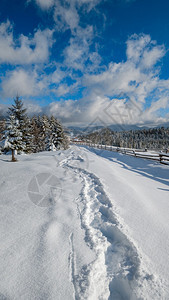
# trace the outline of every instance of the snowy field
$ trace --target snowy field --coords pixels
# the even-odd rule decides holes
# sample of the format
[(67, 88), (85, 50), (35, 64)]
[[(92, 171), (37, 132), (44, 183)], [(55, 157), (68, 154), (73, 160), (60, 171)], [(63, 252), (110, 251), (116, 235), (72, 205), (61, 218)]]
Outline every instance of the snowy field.
[(169, 300), (169, 166), (161, 165), (157, 162), (132, 157), (118, 153), (75, 146), (71, 146), (70, 150), (54, 152), (45, 152), (29, 155), (19, 156), (17, 164), (10, 162), (11, 156), (0, 155), (0, 203), (1, 207), (0, 224), (1, 245), (0, 250), (0, 272), (1, 276), (0, 289), (0, 300), (63, 300), (80, 299), (98, 300), (111, 299), (115, 300), (156, 299)]

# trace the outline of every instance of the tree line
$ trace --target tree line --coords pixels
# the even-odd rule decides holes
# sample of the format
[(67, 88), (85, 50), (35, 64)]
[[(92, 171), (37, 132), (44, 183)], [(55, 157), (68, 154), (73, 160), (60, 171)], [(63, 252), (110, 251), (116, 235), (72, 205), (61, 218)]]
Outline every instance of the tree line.
[(15, 155), (16, 151), (20, 153), (34, 153), (42, 151), (54, 151), (60, 149), (67, 149), (69, 145), (69, 139), (64, 130), (62, 125), (54, 116), (48, 117), (46, 115), (40, 116), (34, 116), (31, 118), (29, 118), (26, 112), (26, 108), (24, 108), (22, 100), (17, 96), (15, 100), (13, 105), (8, 109), (8, 117), (4, 120), (0, 120), (0, 140), (1, 138), (0, 150), (6, 153), (11, 149), (12, 155), (12, 161), (16, 161)]
[(110, 145), (118, 147), (129, 148), (141, 149), (145, 148), (150, 149), (168, 149), (169, 147), (169, 128), (166, 128), (162, 127), (160, 128), (154, 128), (138, 130), (123, 131), (119, 132), (113, 131), (109, 128), (103, 128), (99, 130), (86, 135), (80, 136), (80, 139), (85, 141), (87, 140), (97, 144)]

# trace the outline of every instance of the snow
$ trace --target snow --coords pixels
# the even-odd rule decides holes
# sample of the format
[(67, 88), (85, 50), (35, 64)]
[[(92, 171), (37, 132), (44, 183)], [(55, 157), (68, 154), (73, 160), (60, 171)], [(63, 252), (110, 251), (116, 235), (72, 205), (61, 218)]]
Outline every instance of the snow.
[(99, 149), (72, 146), (67, 151), (44, 152), (28, 155), (19, 155), (17, 163), (12, 163), (9, 156), (0, 155), (0, 203), (1, 207), (0, 226), (1, 241), (0, 254), (0, 271), (1, 275), (0, 292), (0, 299), (47, 299), (56, 300), (87, 299), (91, 300), (104, 299), (114, 300), (169, 299), (169, 224), (168, 220), (169, 204), (168, 198), (169, 186), (169, 166), (162, 165), (157, 162)]

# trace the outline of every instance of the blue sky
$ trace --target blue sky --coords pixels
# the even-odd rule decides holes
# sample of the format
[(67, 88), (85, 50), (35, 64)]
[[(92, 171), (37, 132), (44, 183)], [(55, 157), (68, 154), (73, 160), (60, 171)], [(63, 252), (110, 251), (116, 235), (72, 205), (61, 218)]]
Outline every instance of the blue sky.
[(115, 124), (127, 124), (154, 125), (169, 121), (169, 2), (165, 0), (36, 0), (10, 0), (10, 6), (8, 1), (1, 0), (0, 5), (0, 66), (1, 70), (0, 85), (0, 114), (3, 115), (15, 96), (19, 93), (30, 114), (39, 113), (53, 114), (68, 125), (87, 125), (98, 119), (106, 125)]

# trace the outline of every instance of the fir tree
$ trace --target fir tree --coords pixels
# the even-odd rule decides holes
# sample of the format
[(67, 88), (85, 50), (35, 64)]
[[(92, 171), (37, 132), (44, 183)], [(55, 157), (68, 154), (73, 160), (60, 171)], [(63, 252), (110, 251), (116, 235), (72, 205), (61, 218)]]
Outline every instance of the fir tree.
[(48, 142), (47, 150), (51, 151), (55, 151), (57, 148), (58, 140), (57, 125), (57, 121), (52, 115), (49, 121), (50, 125), (50, 136)]
[(42, 118), (40, 118), (41, 133), (40, 134), (41, 139), (42, 151), (48, 150), (47, 149), (47, 147), (48, 141), (50, 137), (50, 131), (51, 131), (48, 117), (45, 115), (43, 115)]
[(15, 100), (14, 98), (14, 104), (11, 105), (13, 106), (9, 108), (9, 114), (14, 115), (16, 120), (18, 120), (18, 123), (21, 130), (22, 132), (22, 130), (25, 126), (25, 120), (27, 117), (26, 113), (26, 109), (24, 108), (23, 107), (23, 103), (21, 99), (20, 99), (18, 95), (17, 95)]
[(1, 150), (3, 150), (3, 144), (4, 134), (6, 123), (6, 121), (4, 120), (0, 120), (0, 153), (1, 155)]
[(36, 116), (34, 116), (31, 120), (32, 133), (33, 137), (32, 146), (32, 151), (35, 153), (41, 151), (42, 151), (41, 138), (41, 128), (39, 120), (40, 119)]
[(62, 126), (60, 122), (56, 120), (57, 132), (57, 138), (56, 147), (57, 149), (61, 149), (64, 138), (64, 132)]
[(16, 96), (16, 99), (14, 99), (14, 104), (9, 109), (8, 114), (11, 115), (15, 116), (16, 121), (17, 120), (19, 129), (22, 133), (22, 139), (23, 147), (27, 153), (30, 152), (31, 152), (31, 135), (30, 130), (29, 121), (28, 117), (26, 113), (26, 109), (23, 107), (23, 103), (19, 96)]
[(69, 146), (69, 139), (64, 130), (60, 122), (56, 119), (57, 135), (57, 139), (56, 148), (58, 149), (62, 149), (62, 147), (65, 151)]
[(23, 151), (24, 149), (22, 141), (22, 133), (19, 127), (19, 125), (18, 121), (15, 116), (11, 114), (9, 117), (8, 121), (7, 119), (6, 126), (5, 137), (8, 142), (9, 148), (11, 149), (12, 153), (12, 161), (16, 161), (16, 159), (14, 155), (15, 150)]
[(34, 148), (34, 143), (33, 128), (31, 120), (27, 117), (25, 119), (25, 125), (22, 132), (23, 134), (23, 142), (25, 146), (25, 151), (26, 153), (30, 153), (33, 152)]

